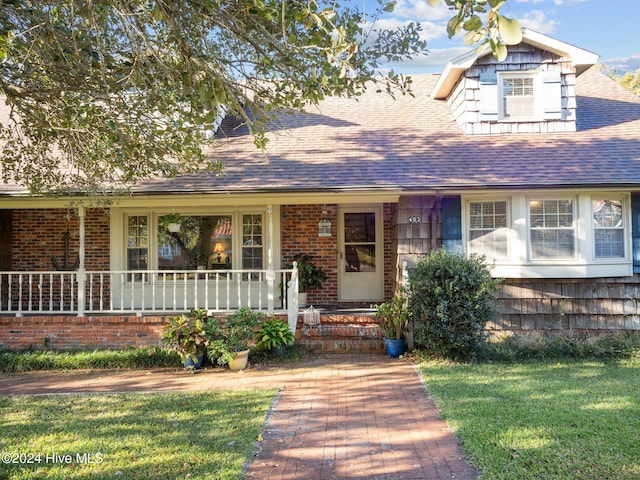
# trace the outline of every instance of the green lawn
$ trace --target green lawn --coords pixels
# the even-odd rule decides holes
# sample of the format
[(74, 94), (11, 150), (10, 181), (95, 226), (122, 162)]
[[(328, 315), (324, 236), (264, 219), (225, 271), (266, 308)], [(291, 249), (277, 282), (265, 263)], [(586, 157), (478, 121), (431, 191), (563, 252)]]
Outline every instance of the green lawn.
[(0, 397), (0, 479), (74, 479), (78, 478), (113, 479), (241, 479), (244, 464), (250, 459), (267, 413), (276, 392), (269, 390), (182, 393), (154, 393)]
[(465, 451), (487, 480), (565, 479), (576, 480), (628, 480), (640, 478), (640, 362), (636, 359), (604, 362), (590, 361), (543, 362), (469, 365), (463, 364), (428, 362), (422, 366), (428, 390), (437, 402), (443, 417), (456, 432)]

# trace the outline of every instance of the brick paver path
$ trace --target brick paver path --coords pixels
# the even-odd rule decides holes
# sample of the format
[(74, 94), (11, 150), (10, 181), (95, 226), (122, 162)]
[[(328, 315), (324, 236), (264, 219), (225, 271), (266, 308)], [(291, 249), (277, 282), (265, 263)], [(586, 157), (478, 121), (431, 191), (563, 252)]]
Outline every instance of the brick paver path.
[(280, 391), (266, 422), (258, 451), (248, 467), (245, 478), (265, 480), (310, 480), (359, 479), (438, 480), (445, 479), (472, 480), (478, 477), (477, 471), (466, 463), (456, 439), (443, 421), (438, 418), (437, 411), (412, 363), (406, 360), (394, 360), (382, 355), (360, 355), (319, 355), (306, 362), (267, 368), (252, 368), (242, 372), (214, 369), (191, 375), (171, 370), (73, 373), (42, 373), (11, 376), (0, 375), (0, 394), (26, 394), (86, 392), (194, 390), (278, 387)]

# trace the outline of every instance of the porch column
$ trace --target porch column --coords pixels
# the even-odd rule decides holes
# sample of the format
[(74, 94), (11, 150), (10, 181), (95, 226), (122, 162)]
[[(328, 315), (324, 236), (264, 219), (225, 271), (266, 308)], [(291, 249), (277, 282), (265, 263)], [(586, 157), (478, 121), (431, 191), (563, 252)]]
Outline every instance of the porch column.
[(79, 220), (79, 265), (76, 276), (78, 292), (77, 299), (77, 315), (80, 317), (85, 315), (85, 293), (86, 279), (85, 256), (85, 206), (79, 206), (77, 211)]
[(269, 314), (274, 314), (275, 296), (275, 292), (274, 288), (275, 284), (275, 275), (273, 257), (273, 224), (272, 205), (268, 205), (266, 210), (267, 214), (267, 272), (266, 274), (268, 290), (267, 297), (267, 310)]

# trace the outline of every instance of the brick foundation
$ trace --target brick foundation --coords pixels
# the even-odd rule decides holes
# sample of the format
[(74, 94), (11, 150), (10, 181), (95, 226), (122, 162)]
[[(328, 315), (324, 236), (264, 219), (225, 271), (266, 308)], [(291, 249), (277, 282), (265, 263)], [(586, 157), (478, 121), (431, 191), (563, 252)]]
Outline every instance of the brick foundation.
[(32, 348), (73, 349), (83, 350), (100, 348), (109, 349), (120, 349), (128, 347), (151, 346), (159, 346), (163, 326), (166, 322), (166, 316), (148, 316), (144, 317), (128, 316), (92, 316), (86, 317), (64, 316), (36, 316), (14, 317), (0, 317), (0, 350), (20, 350)]

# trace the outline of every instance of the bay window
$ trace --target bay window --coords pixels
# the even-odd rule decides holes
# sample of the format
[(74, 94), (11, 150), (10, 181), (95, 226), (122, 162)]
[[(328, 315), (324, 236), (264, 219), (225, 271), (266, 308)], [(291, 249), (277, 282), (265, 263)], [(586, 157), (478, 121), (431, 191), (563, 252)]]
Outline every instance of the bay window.
[(470, 195), (463, 203), (463, 226), (462, 239), (465, 243), (465, 253), (485, 256), (488, 262), (493, 264), (492, 274), (498, 277), (513, 278), (618, 277), (632, 275), (633, 271), (631, 206), (629, 196), (618, 193), (571, 192), (552, 197), (547, 193), (543, 194), (511, 192), (501, 198), (480, 194)]

